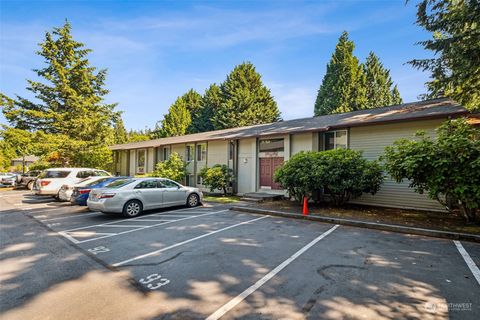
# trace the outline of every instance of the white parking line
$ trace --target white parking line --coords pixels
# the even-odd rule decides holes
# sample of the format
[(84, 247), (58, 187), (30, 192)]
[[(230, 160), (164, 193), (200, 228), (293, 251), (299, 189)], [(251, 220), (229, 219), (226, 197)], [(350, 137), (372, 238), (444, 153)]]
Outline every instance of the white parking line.
[(464, 248), (460, 241), (455, 240), (453, 241), (464, 260), (474, 276), (480, 286), (480, 271), (473, 260), (468, 253)]
[(217, 233), (231, 229), (242, 225), (257, 221), (268, 217), (270, 216), (262, 216), (264, 217), (257, 218), (243, 222), (217, 230), (207, 233), (203, 235), (192, 238), (175, 244), (158, 250), (141, 255), (131, 258), (111, 265), (117, 267), (133, 261), (139, 260), (151, 256), (156, 255), (167, 250), (186, 244), (212, 235)]
[[(109, 225), (104, 227), (108, 228), (112, 227), (125, 228), (133, 228), (131, 227), (137, 228), (135, 227), (144, 228), (148, 226), (142, 225)], [(165, 221), (169, 221), (167, 220), (162, 220)]]
[[(81, 241), (75, 239), (74, 243), (78, 244), (93, 241), (129, 233), (155, 227), (158, 226), (172, 223), (191, 219), (204, 216), (215, 214), (223, 212), (230, 211), (228, 209), (224, 210), (197, 215), (179, 219), (175, 220), (170, 220), (156, 224), (134, 229), (108, 235), (94, 238)], [(75, 228), (75, 229), (60, 231), (58, 233), (72, 241), (72, 236), (67, 237), (68, 233), (74, 232), (78, 230), (85, 229), (83, 228)], [(101, 227), (104, 226), (108, 226), (113, 223), (119, 223), (117, 222), (108, 223), (101, 225), (96, 225)], [(134, 220), (134, 218), (129, 220)]]
[(334, 231), (340, 225), (336, 225), (327, 231), (326, 231), (302, 248), (263, 277), (236, 297), (224, 305), (207, 318), (206, 320), (216, 320), (220, 318), (254, 292), (277, 274), (310, 248), (318, 242)]
[[(99, 212), (88, 212), (90, 213), (85, 213), (73, 214), (70, 216), (54, 218), (46, 219), (42, 219), (39, 221), (44, 222), (53, 221), (58, 220), (74, 218), (82, 217), (87, 216), (93, 215), (97, 215), (102, 214)], [(37, 218), (41, 217), (45, 217), (45, 215), (41, 215), (43, 216), (32, 216), (38, 220)]]

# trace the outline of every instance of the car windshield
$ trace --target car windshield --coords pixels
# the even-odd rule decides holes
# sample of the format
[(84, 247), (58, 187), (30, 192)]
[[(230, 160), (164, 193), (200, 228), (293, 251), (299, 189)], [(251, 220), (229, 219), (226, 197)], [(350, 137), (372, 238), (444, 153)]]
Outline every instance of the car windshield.
[(93, 181), (86, 184), (86, 186), (90, 186), (98, 184), (108, 179), (112, 179), (110, 177), (107, 177), (103, 178), (97, 179)]
[(60, 170), (49, 170), (41, 173), (39, 176), (40, 179), (47, 178), (63, 178), (67, 177), (70, 173), (72, 171)]
[(122, 187), (133, 182), (135, 180), (133, 179), (119, 179), (105, 186), (105, 188), (110, 188), (114, 189)]

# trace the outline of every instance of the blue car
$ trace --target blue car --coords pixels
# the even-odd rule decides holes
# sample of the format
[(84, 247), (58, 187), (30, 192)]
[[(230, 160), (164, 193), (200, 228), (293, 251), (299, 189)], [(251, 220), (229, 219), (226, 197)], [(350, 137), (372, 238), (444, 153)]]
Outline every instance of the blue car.
[(130, 177), (125, 177), (119, 176), (121, 177), (107, 177), (97, 180), (96, 180), (81, 187), (74, 187), (70, 202), (73, 204), (78, 204), (76, 205), (86, 206), (90, 191), (97, 188), (102, 188), (114, 181), (121, 179), (129, 178)]

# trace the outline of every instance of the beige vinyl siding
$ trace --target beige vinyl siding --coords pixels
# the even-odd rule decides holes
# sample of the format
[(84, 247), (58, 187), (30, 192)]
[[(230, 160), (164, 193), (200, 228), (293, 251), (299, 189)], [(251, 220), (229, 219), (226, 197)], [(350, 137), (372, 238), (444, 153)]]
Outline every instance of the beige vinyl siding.
[(148, 148), (147, 150), (146, 163), (146, 167), (145, 169), (146, 173), (150, 173), (154, 171), (154, 160), (155, 154), (154, 156), (155, 150), (154, 148)]
[(171, 154), (175, 152), (179, 154), (179, 155), (184, 161), (186, 160), (185, 155), (185, 144), (176, 144), (171, 146)]
[(211, 167), (217, 164), (224, 165), (228, 165), (228, 141), (209, 141), (207, 147), (207, 155), (208, 167)]
[(130, 167), (129, 172), (131, 176), (134, 176), (136, 173), (136, 150), (130, 150), (130, 155), (129, 153), (130, 159)]
[(301, 151), (311, 151), (313, 146), (312, 141), (312, 137), (313, 139), (312, 133), (305, 133), (301, 134), (292, 134), (291, 136), (290, 143), (291, 149), (290, 154), (293, 155)]
[(257, 172), (256, 167), (257, 156), (256, 143), (256, 138), (245, 139), (239, 140), (238, 157), (238, 194), (242, 195), (242, 194), (256, 191), (256, 176)]
[[(351, 149), (363, 151), (363, 156), (370, 160), (376, 160), (382, 155), (386, 146), (392, 145), (394, 141), (403, 138), (412, 138), (416, 131), (422, 130), (432, 137), (435, 137), (435, 129), (440, 125), (443, 120), (429, 120), (427, 121), (414, 121), (406, 123), (389, 124), (385, 124), (373, 126), (358, 127), (350, 128), (349, 145)], [(436, 201), (430, 199), (425, 195), (418, 194), (408, 187), (408, 182), (397, 183), (387, 176), (379, 192), (373, 196), (369, 194), (365, 194), (351, 202), (363, 204), (395, 207), (404, 208), (434, 210), (443, 210), (442, 206)]]

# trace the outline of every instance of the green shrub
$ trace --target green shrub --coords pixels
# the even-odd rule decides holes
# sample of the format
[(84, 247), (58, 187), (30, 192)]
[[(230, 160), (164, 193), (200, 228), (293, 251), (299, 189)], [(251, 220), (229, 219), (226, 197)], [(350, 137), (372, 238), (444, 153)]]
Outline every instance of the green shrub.
[(188, 173), (186, 168), (187, 164), (182, 160), (178, 153), (173, 152), (168, 160), (156, 164), (155, 171), (150, 176), (156, 177), (160, 177), (170, 179), (182, 183), (185, 177)]
[(328, 151), (316, 152), (301, 152), (296, 154), (275, 172), (275, 180), (288, 190), (290, 196), (301, 202), (304, 197), (311, 198), (315, 193), (319, 193), (323, 190), (329, 194), (331, 201), (334, 205), (341, 205), (350, 200), (358, 197), (364, 192), (374, 194), (378, 191), (383, 180), (382, 170), (377, 161), (368, 161), (362, 157), (361, 152), (348, 149), (337, 149)]
[(209, 187), (211, 193), (215, 190), (223, 190), (224, 195), (228, 194), (227, 193), (227, 189), (231, 184), (233, 180), (233, 170), (228, 167), (229, 166), (217, 164), (210, 168), (205, 167), (200, 171), (200, 175), (203, 180), (203, 185)]
[(447, 121), (438, 128), (438, 136), (436, 140), (426, 137), (423, 132), (418, 132), (416, 140), (401, 139), (395, 142), (393, 146), (387, 147), (382, 158), (385, 163), (386, 171), (398, 182), (408, 179), (412, 188), (418, 193), (428, 192), (429, 197), (438, 201), (453, 213), (456, 206), (467, 221), (472, 222), (479, 219), (480, 196), (480, 131), (467, 123), (464, 118), (451, 121)]

